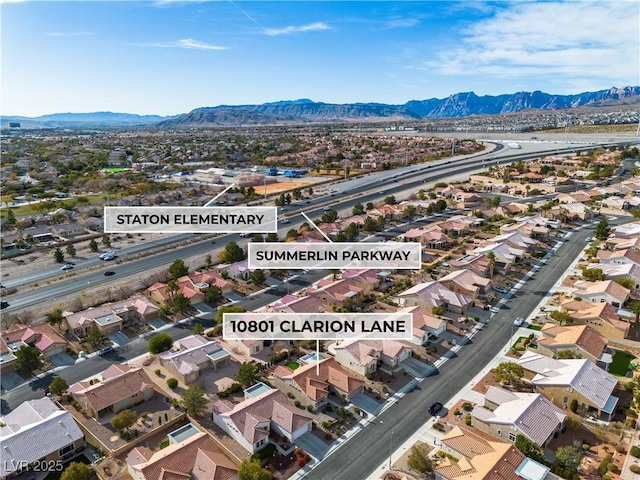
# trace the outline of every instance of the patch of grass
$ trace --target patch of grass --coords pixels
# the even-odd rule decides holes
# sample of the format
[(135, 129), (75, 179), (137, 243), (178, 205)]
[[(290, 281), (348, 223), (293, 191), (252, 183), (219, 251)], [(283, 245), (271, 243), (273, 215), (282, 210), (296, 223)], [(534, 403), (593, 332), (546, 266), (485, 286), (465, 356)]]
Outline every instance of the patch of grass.
[(525, 351), (526, 349), (526, 347), (517, 345), (522, 344), (527, 337), (523, 336), (521, 336), (516, 340), (512, 346), (512, 349), (516, 351)]
[(613, 360), (609, 368), (609, 373), (615, 376), (625, 376), (629, 370), (631, 361), (635, 359), (635, 356), (621, 351), (616, 351), (613, 357)]
[(542, 327), (538, 325), (530, 325), (526, 328), (528, 328), (535, 331), (541, 331)]
[(167, 440), (163, 441), (160, 445), (160, 449), (163, 449), (169, 446), (169, 440)]
[(45, 480), (59, 480), (63, 471), (73, 462), (79, 463), (83, 463), (89, 465), (92, 463), (84, 454), (78, 456), (64, 463), (63, 462), (63, 467), (62, 471), (51, 471), (45, 478)]
[(288, 364), (287, 362), (287, 367), (291, 369), (292, 370), (297, 370), (295, 369), (299, 368), (299, 364), (295, 362), (289, 362)]

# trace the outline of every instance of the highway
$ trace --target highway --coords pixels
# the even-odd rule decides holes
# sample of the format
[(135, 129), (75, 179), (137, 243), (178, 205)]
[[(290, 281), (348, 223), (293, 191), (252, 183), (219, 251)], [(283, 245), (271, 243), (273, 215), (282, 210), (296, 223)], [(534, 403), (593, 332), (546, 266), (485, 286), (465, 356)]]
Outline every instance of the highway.
[[(192, 256), (211, 254), (214, 259), (223, 246), (231, 240), (243, 245), (248, 241), (237, 234), (226, 234), (216, 237), (214, 245), (209, 240), (178, 247), (174, 244), (193, 238), (193, 234), (182, 234), (117, 252), (119, 257), (116, 261), (103, 262), (97, 258), (79, 262), (74, 269), (62, 274), (58, 268), (41, 272), (33, 276), (3, 281), (5, 287), (18, 287), (38, 282), (38, 287), (29, 291), (16, 293), (5, 298), (11, 305), (2, 312), (8, 314), (54, 301), (70, 295), (79, 295), (85, 289), (100, 286), (105, 288), (118, 285), (123, 276), (138, 275), (159, 267), (168, 267), (175, 259), (184, 259)], [(388, 172), (377, 173), (334, 185), (340, 192), (289, 205), (284, 213), (291, 220), (291, 224), (281, 224), (280, 234), (303, 223), (304, 217), (295, 215), (303, 211), (313, 220), (323, 214), (322, 206), (329, 204), (336, 210), (349, 210), (356, 204), (377, 201), (387, 196), (396, 194), (412, 188), (417, 189), (425, 183), (437, 182), (453, 175), (481, 170), (490, 165), (508, 163), (517, 160), (538, 158), (542, 155), (557, 152), (556, 148), (550, 150), (522, 151), (499, 149), (461, 158), (404, 167)], [(145, 251), (163, 246), (167, 250), (127, 262), (127, 257), (143, 255)], [(105, 268), (85, 273), (81, 270), (103, 264)], [(116, 271), (116, 276), (106, 277), (103, 273), (107, 269)], [(592, 149), (594, 145), (574, 147), (575, 151)], [(56, 282), (50, 281), (63, 276), (65, 281)]]

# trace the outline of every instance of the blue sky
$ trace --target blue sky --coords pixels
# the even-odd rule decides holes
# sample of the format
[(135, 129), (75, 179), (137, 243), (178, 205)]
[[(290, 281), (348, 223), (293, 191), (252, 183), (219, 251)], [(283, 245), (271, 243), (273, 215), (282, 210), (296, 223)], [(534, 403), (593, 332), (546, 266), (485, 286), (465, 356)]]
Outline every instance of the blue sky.
[(205, 106), (252, 104), (303, 98), (330, 103), (374, 102), (400, 104), (414, 99), (443, 98), (458, 92), (473, 91), (482, 96), (535, 90), (563, 94), (640, 84), (639, 2), (635, 0), (579, 1), (525, 1), (487, 2), (469, 0), (365, 2), (309, 1), (186, 1), (164, 0), (140, 2), (72, 1), (62, 2), (1, 0), (1, 115), (35, 116), (49, 113), (108, 111), (147, 114), (174, 115)]

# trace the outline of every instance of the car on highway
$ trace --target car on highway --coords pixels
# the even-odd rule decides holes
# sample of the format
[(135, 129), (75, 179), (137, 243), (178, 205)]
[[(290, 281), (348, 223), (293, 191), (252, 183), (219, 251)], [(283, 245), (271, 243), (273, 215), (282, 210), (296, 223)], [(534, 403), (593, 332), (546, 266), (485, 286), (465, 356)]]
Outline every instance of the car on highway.
[(288, 207), (284, 206), (280, 208), (280, 211), (287, 211), (288, 209)]
[(518, 317), (513, 321), (514, 326), (521, 326), (524, 322), (524, 318), (522, 317)]
[(435, 402), (430, 406), (428, 410), (430, 415), (434, 416), (440, 411), (443, 409), (443, 404), (439, 402)]
[(592, 237), (588, 236), (590, 237), (586, 237), (585, 240), (585, 242), (590, 242), (592, 241)]
[(60, 270), (64, 271), (73, 269), (74, 267), (75, 266), (68, 264), (66, 264), (61, 267), (60, 266)]
[(109, 271), (105, 271), (104, 274), (106, 276), (111, 276), (115, 275), (115, 271), (107, 270)]
[(330, 211), (331, 209), (331, 207), (327, 206), (326, 205), (323, 209), (324, 212)]
[(242, 238), (248, 238), (252, 236), (252, 234), (248, 232), (243, 232), (245, 233), (241, 233), (240, 236)]
[(286, 218), (280, 221), (280, 223), (284, 224), (288, 224), (291, 223), (290, 219)]
[(3, 302), (0, 302), (0, 309), (4, 309), (10, 306), (11, 305), (7, 302), (5, 301), (1, 301)]
[(106, 256), (107, 257), (111, 257), (109, 256), (115, 257), (115, 252), (111, 251), (107, 251), (109, 252), (105, 252), (101, 254), (100, 254), (98, 258), (99, 258), (102, 260), (104, 260)]

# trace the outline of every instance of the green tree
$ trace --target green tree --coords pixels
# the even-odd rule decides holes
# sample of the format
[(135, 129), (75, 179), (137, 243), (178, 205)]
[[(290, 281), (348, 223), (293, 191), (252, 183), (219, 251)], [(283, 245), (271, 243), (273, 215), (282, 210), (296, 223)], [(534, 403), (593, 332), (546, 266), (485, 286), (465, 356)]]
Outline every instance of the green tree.
[(610, 229), (608, 223), (606, 219), (601, 219), (597, 225), (594, 231), (594, 236), (599, 240), (605, 240), (609, 237)]
[(301, 188), (295, 188), (292, 193), (293, 197), (296, 201), (300, 200), (302, 197), (302, 193), (300, 189)]
[(559, 359), (578, 359), (582, 357), (578, 354), (578, 353), (573, 350), (569, 349), (565, 349), (557, 351), (556, 356)]
[(60, 327), (64, 320), (64, 317), (60, 309), (56, 309), (49, 312), (45, 313), (45, 318), (48, 324), (55, 327), (60, 328)]
[(86, 338), (87, 342), (94, 347), (98, 347), (102, 342), (103, 336), (98, 327), (94, 325), (88, 330)]
[(171, 300), (174, 312), (178, 314), (186, 315), (193, 310), (190, 300), (181, 293), (179, 293)]
[(178, 380), (176, 378), (170, 377), (172, 378), (167, 379), (167, 385), (171, 390), (175, 390), (177, 388), (178, 384)]
[(251, 273), (249, 278), (251, 282), (259, 286), (265, 284), (266, 280), (266, 276), (263, 270), (261, 269), (256, 269)]
[(307, 192), (308, 195), (311, 196), (312, 196), (314, 192), (312, 188), (313, 187), (308, 187)]
[(327, 223), (331, 223), (337, 220), (338, 216), (338, 212), (333, 209), (331, 209), (324, 212), (321, 218), (322, 222)]
[(584, 280), (588, 281), (592, 281), (592, 282), (605, 280), (605, 276), (602, 269), (596, 268), (591, 268), (591, 269), (584, 267), (582, 270), (582, 276)]
[(172, 279), (176, 280), (181, 277), (187, 275), (189, 270), (188, 268), (182, 259), (176, 259), (170, 266), (168, 270), (169, 275)]
[(412, 205), (407, 205), (409, 206), (406, 206), (403, 212), (404, 219), (405, 218), (410, 219), (414, 218), (417, 214), (417, 209), (416, 207)]
[(223, 323), (224, 313), (242, 313), (246, 310), (240, 306), (234, 305), (232, 306), (223, 306), (218, 308), (215, 319), (217, 324), (220, 325)]
[(151, 337), (148, 343), (148, 351), (153, 354), (156, 354), (165, 351), (169, 350), (173, 345), (173, 339), (170, 334), (165, 333), (161, 333)]
[(298, 238), (299, 236), (299, 232), (295, 229), (291, 229), (287, 232), (286, 237), (286, 239), (289, 240), (294, 240)]
[(559, 447), (555, 452), (556, 458), (564, 467), (569, 469), (574, 472), (577, 472), (578, 466), (579, 466), (583, 456), (582, 452), (577, 448), (571, 445)]
[(352, 211), (352, 215), (361, 215), (365, 213), (365, 209), (363, 205), (361, 203), (357, 203), (353, 206)]
[[(572, 399), (569, 405), (569, 408), (571, 412), (576, 413), (578, 408), (578, 400), (574, 398), (575, 399)], [(558, 358), (560, 358), (559, 356)]]
[(362, 229), (367, 232), (371, 232), (378, 231), (379, 228), (377, 223), (373, 217), (367, 216), (364, 220)]
[(222, 291), (219, 286), (214, 285), (210, 285), (207, 289), (204, 294), (204, 301), (210, 305), (216, 305), (223, 297)]
[(356, 223), (352, 222), (344, 229), (345, 238), (346, 236), (347, 241), (355, 241), (357, 238), (360, 232), (360, 228), (359, 227)]
[(256, 383), (259, 379), (259, 375), (256, 367), (254, 363), (243, 362), (240, 366), (236, 375), (235, 380), (239, 383), (244, 387), (248, 387)]
[(386, 196), (384, 200), (385, 204), (390, 205), (397, 204), (397, 201), (394, 195)]
[(49, 386), (49, 389), (52, 394), (60, 396), (68, 389), (68, 385), (64, 378), (58, 376), (54, 376)]
[(12, 209), (8, 209), (7, 212), (7, 216), (5, 222), (6, 226), (10, 228), (14, 227), (16, 224), (16, 218)]
[(210, 269), (213, 265), (212, 257), (211, 254), (207, 254), (205, 257), (204, 265), (204, 269), (206, 270)]
[(514, 384), (520, 381), (520, 380), (524, 375), (524, 371), (523, 367), (513, 362), (502, 362), (493, 369), (491, 371), (500, 382), (504, 384)]
[(490, 251), (486, 255), (489, 265), (489, 272), (490, 278), (493, 278), (496, 262), (496, 257), (494, 252)]
[(202, 324), (198, 322), (196, 322), (193, 326), (192, 330), (192, 334), (195, 335), (203, 335), (205, 330)]
[(110, 236), (107, 234), (106, 234), (102, 236), (102, 243), (105, 247), (109, 248), (111, 247), (111, 243)]
[(54, 250), (54, 258), (56, 263), (63, 263), (64, 261), (64, 254), (62, 250), (59, 247)]
[(136, 412), (130, 409), (126, 409), (119, 412), (111, 421), (111, 425), (118, 431), (125, 431), (137, 421), (138, 416)]
[(277, 233), (268, 233), (265, 238), (265, 242), (275, 243), (279, 241), (279, 239)]
[(288, 193), (287, 193), (284, 198), (285, 202), (286, 206), (287, 205), (291, 204), (292, 199), (290, 194)]
[(220, 260), (225, 263), (230, 264), (242, 261), (245, 257), (245, 253), (243, 249), (234, 241), (230, 241), (225, 247), (223, 251), (219, 255)]
[(424, 474), (433, 471), (433, 463), (430, 457), (430, 448), (427, 444), (421, 443), (416, 443), (411, 447), (408, 458), (408, 464), (411, 468)]
[(93, 475), (93, 471), (90, 466), (84, 463), (80, 462), (71, 462), (65, 469), (60, 476), (60, 480), (89, 480)]
[(516, 437), (515, 447), (520, 451), (526, 456), (540, 463), (544, 463), (545, 461), (544, 453), (541, 447), (523, 435), (519, 434)]
[(91, 239), (88, 245), (91, 252), (97, 252), (99, 248), (97, 242), (96, 243), (95, 239)]
[(373, 210), (375, 208), (373, 203), (371, 202), (367, 202), (367, 204), (365, 206), (366, 211)]
[(15, 353), (16, 358), (15, 365), (15, 370), (26, 373), (30, 373), (42, 366), (42, 362), (39, 350), (35, 347), (27, 345), (22, 345)]
[(272, 480), (273, 476), (271, 472), (266, 469), (261, 467), (261, 462), (257, 459), (249, 458), (242, 461), (239, 467), (238, 472), (238, 480)]
[(445, 200), (444, 199), (440, 199), (433, 205), (434, 209), (436, 212), (440, 212), (444, 211), (447, 207), (447, 204)]
[(615, 282), (627, 289), (632, 290), (634, 289), (635, 284), (634, 279), (621, 277), (616, 279), (615, 278)]
[(66, 253), (71, 257), (76, 257), (77, 253), (75, 248), (73, 244), (70, 244), (66, 246)]
[(568, 311), (564, 311), (556, 310), (552, 312), (551, 312), (550, 316), (553, 320), (557, 321), (560, 325), (561, 327), (563, 324), (569, 324), (573, 323), (574, 319)]
[(257, 243), (264, 242), (265, 240), (263, 235), (259, 233), (254, 233), (251, 239), (251, 242)]
[(640, 301), (631, 301), (627, 306), (628, 309), (634, 313), (634, 322), (638, 322), (640, 318)]
[(205, 413), (208, 403), (204, 390), (202, 388), (192, 385), (181, 395), (181, 404), (187, 414), (194, 417), (198, 417)]

